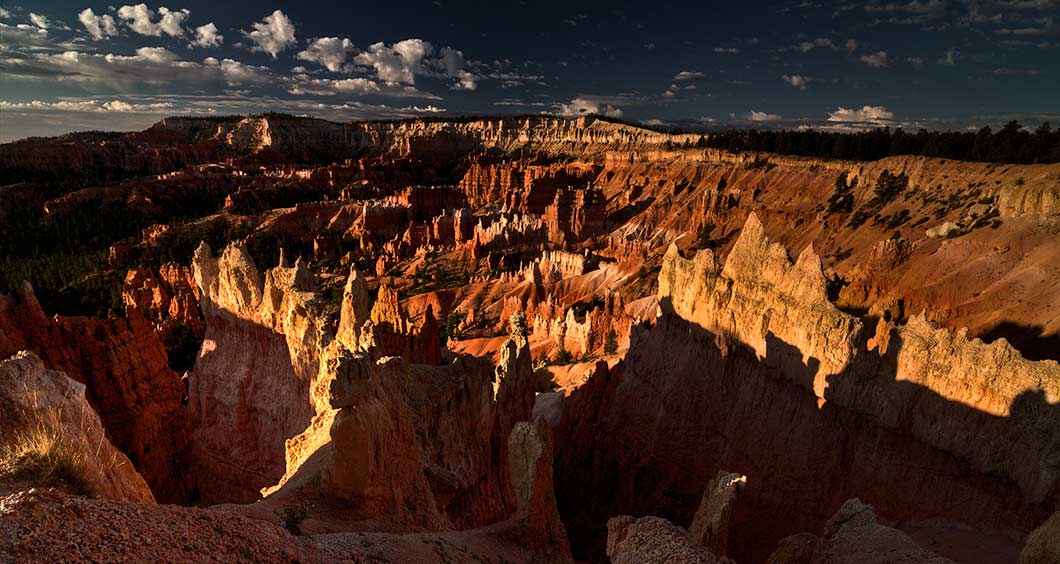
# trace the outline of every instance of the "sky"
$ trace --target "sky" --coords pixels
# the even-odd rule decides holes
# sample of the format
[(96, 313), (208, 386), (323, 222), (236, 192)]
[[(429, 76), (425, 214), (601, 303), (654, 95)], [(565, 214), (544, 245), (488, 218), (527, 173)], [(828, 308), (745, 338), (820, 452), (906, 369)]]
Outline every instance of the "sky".
[(969, 129), (1017, 119), (1031, 128), (1044, 121), (1060, 124), (1060, 0), (948, 0), (733, 2), (424, 1), (180, 2), (128, 4), (73, 0), (0, 0), (0, 141), (84, 130), (139, 130), (168, 115), (215, 115), (275, 111), (342, 121), (396, 117), (548, 113), (566, 115), (598, 113), (655, 126), (853, 129), (882, 126), (937, 129)]

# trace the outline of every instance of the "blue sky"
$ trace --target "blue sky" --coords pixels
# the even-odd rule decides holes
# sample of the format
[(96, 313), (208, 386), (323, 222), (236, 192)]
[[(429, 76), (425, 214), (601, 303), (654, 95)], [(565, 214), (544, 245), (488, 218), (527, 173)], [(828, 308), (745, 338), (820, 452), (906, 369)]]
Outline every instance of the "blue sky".
[(166, 115), (280, 111), (339, 120), (426, 115), (599, 112), (649, 124), (715, 127), (813, 127), (843, 129), (882, 125), (952, 129), (998, 124), (1014, 118), (1032, 126), (1044, 120), (1060, 121), (1060, 0), (906, 0), (852, 3), (847, 1), (634, 3), (620, 2), (284, 2), (263, 4), (201, 1), (134, 4), (43, 0), (0, 4), (0, 141), (84, 129), (140, 129)]

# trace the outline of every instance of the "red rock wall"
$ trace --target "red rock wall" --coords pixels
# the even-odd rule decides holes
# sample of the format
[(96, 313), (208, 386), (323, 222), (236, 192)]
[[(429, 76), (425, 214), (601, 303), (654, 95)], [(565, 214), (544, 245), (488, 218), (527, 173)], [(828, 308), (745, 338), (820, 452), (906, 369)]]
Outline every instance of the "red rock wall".
[(180, 377), (169, 368), (165, 349), (149, 322), (135, 309), (129, 309), (127, 318), (46, 317), (28, 284), (24, 284), (16, 297), (0, 296), (0, 356), (10, 356), (21, 350), (32, 350), (42, 358), (46, 367), (63, 372), (73, 379), (86, 385), (89, 402), (99, 413), (109, 437), (116, 447), (126, 454), (143, 476), (160, 502), (181, 502), (187, 500), (194, 487), (194, 476), (187, 471), (186, 456), (189, 443), (189, 428), (183, 401), (185, 393)]

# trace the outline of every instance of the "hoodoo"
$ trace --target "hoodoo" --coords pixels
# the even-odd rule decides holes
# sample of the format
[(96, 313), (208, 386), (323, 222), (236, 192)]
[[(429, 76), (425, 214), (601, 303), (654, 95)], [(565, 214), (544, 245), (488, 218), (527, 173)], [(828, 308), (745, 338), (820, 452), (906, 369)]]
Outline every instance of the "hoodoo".
[[(241, 64), (214, 24), (188, 26), (200, 13), (142, 5), (86, 9), (76, 16), (88, 35), (58, 42), (75, 18), (0, 9), (7, 74), (49, 81), (57, 65), (80, 86), (181, 76), (191, 90), (170, 97), (185, 104), (214, 82), (227, 85), (210, 103), (224, 109), (268, 84), (305, 101), (295, 114), (166, 117), (144, 131), (79, 133), (0, 143), (0, 560), (18, 562), (265, 562), (849, 564), (1040, 564), (1058, 562), (1060, 538), (1060, 135), (1050, 127), (913, 132), (883, 107), (838, 108), (818, 130), (811, 120), (752, 110), (754, 125), (799, 123), (797, 130), (715, 128), (712, 122), (625, 122), (609, 116), (639, 108), (678, 109), (707, 82), (721, 89), (760, 65), (723, 75), (666, 69), (666, 94), (585, 95), (555, 104), (532, 92), (563, 82), (558, 69), (487, 60), (422, 38), (383, 44), (304, 35), (302, 20), (276, 10), (243, 34), (238, 45), (270, 56)], [(914, 60), (821, 36), (770, 48), (769, 66), (787, 55), (843, 57), (881, 75)], [(5, 125), (27, 112), (150, 115), (170, 101), (0, 101)], [(1038, 3), (1025, 3), (931, 27), (946, 32), (996, 17), (1007, 22), (1006, 49), (1032, 37)], [(577, 114), (423, 118), (500, 88), (510, 94), (496, 103)], [(915, 5), (869, 6), (882, 30), (915, 11), (923, 26), (956, 8)], [(842, 89), (843, 81), (787, 73), (780, 82), (808, 99), (819, 84)], [(143, 35), (170, 43), (120, 55), (103, 51), (104, 42)], [(764, 37), (710, 50), (711, 61), (758, 49)], [(431, 104), (345, 100), (362, 96), (422, 98)], [(604, 24), (587, 13), (565, 23), (586, 32)], [(421, 117), (340, 122), (343, 113)], [(178, 54), (177, 41), (205, 51), (195, 59)], [(939, 66), (948, 68), (966, 60), (955, 50)]]

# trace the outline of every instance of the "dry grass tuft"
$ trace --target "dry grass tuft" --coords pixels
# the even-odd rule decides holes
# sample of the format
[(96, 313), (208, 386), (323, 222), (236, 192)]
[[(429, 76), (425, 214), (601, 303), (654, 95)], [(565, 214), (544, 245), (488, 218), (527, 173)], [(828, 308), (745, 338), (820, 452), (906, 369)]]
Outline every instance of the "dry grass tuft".
[(36, 487), (56, 487), (77, 495), (90, 496), (95, 495), (95, 489), (90, 479), (83, 458), (64, 445), (61, 438), (43, 425), (38, 425), (32, 430), (18, 434), (8, 446), (0, 450), (0, 481), (25, 481)]

